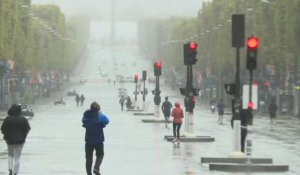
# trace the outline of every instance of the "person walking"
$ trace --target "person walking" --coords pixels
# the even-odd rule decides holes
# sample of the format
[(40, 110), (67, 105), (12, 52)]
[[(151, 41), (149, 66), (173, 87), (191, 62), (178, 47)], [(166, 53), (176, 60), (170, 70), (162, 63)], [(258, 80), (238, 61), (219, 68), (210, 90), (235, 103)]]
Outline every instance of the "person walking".
[(168, 100), (168, 97), (165, 97), (165, 100), (162, 104), (161, 109), (164, 115), (165, 119), (165, 127), (168, 128), (167, 124), (169, 123), (170, 119), (169, 119), (170, 117), (172, 105)]
[(128, 95), (126, 101), (126, 106), (128, 109), (132, 109), (133, 108), (131, 99)]
[(75, 101), (76, 101), (76, 105), (79, 106), (80, 98), (79, 94), (76, 94)]
[(220, 99), (220, 100), (217, 105), (219, 118), (218, 120), (219, 124), (223, 124), (223, 120), (224, 110), (224, 106), (223, 99)]
[(125, 101), (125, 97), (122, 95), (119, 101), (119, 104), (121, 105), (121, 109), (123, 112), (123, 109)]
[(4, 140), (6, 141), (8, 149), (8, 163), (9, 175), (17, 175), (19, 172), (20, 163), (20, 159), (23, 147), (27, 136), (31, 128), (29, 124), (27, 119), (23, 116), (21, 114), (21, 105), (15, 104), (13, 104), (9, 109), (7, 113), (8, 115), (4, 120), (1, 127), (1, 132), (2, 132), (4, 136)]
[(97, 175), (101, 175), (100, 172), (100, 166), (102, 162), (104, 155), (104, 134), (103, 129), (109, 122), (109, 120), (107, 116), (101, 112), (100, 107), (100, 105), (96, 102), (92, 102), (94, 103), (91, 103), (90, 109), (86, 110), (83, 115), (82, 122), (82, 126), (86, 128), (85, 137), (85, 147), (86, 167), (86, 171), (87, 175), (92, 175), (93, 153), (95, 149), (96, 155), (96, 160), (93, 169), (93, 173)]
[(81, 106), (83, 106), (85, 98), (83, 94), (81, 94), (80, 98), (80, 102)]
[(276, 118), (278, 108), (276, 104), (275, 105), (275, 100), (272, 100), (269, 106), (269, 112), (271, 123), (273, 123), (275, 118)]
[(178, 142), (179, 144), (180, 140), (180, 130), (182, 123), (182, 118), (184, 118), (184, 114), (179, 102), (176, 102), (175, 104), (175, 108), (173, 108), (171, 115), (173, 118), (173, 130), (174, 140), (172, 141), (173, 143)]

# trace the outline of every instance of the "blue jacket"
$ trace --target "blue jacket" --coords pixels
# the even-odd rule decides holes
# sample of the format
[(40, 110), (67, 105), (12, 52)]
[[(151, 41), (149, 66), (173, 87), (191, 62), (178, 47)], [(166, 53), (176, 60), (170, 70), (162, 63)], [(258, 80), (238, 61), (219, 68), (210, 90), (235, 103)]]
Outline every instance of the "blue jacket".
[(109, 120), (106, 115), (103, 114), (103, 113), (90, 110), (86, 110), (83, 115), (82, 121), (83, 125), (82, 126), (86, 128), (85, 139), (86, 143), (92, 145), (98, 144), (102, 144), (104, 141), (104, 136), (103, 129), (109, 122)]

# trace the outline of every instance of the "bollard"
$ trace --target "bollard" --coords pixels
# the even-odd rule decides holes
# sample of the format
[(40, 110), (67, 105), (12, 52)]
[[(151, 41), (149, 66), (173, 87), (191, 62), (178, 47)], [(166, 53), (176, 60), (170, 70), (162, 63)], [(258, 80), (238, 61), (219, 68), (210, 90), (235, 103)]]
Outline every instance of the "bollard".
[(241, 121), (239, 120), (234, 120), (234, 125), (233, 140), (234, 141), (233, 146), (233, 151), (236, 152), (240, 152), (241, 150), (241, 145), (240, 147), (241, 139)]
[(251, 157), (252, 153), (252, 140), (248, 139), (247, 138), (246, 147), (246, 153), (247, 157)]
[(145, 112), (145, 101), (143, 101), (143, 109)]
[(188, 113), (189, 118), (188, 123), (188, 130), (189, 134), (193, 135), (194, 131), (193, 124), (194, 126), (194, 123), (193, 118), (194, 120), (193, 115), (192, 113)]
[(184, 134), (182, 135), (186, 135), (189, 131), (189, 127), (188, 122), (189, 124), (189, 119), (188, 112), (186, 112), (184, 120)]
[(155, 105), (155, 110), (154, 115), (155, 113), (155, 118), (157, 118), (157, 120), (160, 116), (160, 112), (159, 114), (160, 110), (160, 106), (159, 105)]

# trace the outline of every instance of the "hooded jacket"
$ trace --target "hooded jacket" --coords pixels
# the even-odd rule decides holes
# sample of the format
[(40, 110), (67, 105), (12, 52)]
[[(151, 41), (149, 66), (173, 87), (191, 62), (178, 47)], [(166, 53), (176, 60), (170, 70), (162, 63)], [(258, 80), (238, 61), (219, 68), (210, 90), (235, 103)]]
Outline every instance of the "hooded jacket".
[(86, 129), (85, 137), (85, 141), (86, 143), (91, 145), (100, 144), (104, 142), (104, 134), (103, 129), (109, 122), (108, 118), (103, 113), (96, 111), (90, 110), (86, 110), (83, 115), (82, 121), (83, 125)]
[(173, 108), (172, 112), (171, 116), (172, 115), (173, 118), (174, 116), (173, 123), (180, 124), (182, 123), (182, 119), (184, 116), (183, 111), (180, 107), (180, 105), (177, 101), (175, 104), (175, 108)]
[(4, 120), (1, 127), (1, 132), (2, 132), (4, 136), (4, 140), (8, 143), (6, 144), (23, 144), (31, 128), (29, 124), (27, 119), (23, 116), (21, 116), (21, 106), (15, 104), (11, 106), (11, 107), (8, 111), (8, 115)]

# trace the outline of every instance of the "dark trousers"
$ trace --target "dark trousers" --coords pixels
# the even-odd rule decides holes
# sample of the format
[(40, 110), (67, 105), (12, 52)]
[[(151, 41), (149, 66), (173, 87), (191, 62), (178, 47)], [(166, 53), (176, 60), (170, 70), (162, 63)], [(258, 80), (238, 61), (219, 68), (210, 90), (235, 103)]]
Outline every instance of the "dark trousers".
[(163, 112), (165, 119), (165, 123), (168, 124), (170, 116), (170, 112)]
[(181, 122), (180, 124), (176, 123), (173, 123), (173, 132), (174, 138), (180, 139), (178, 138), (180, 138), (180, 134)]
[(96, 152), (96, 160), (94, 165), (94, 169), (98, 170), (98, 171), (100, 170), (100, 166), (102, 162), (104, 155), (104, 147), (103, 142), (102, 144), (92, 145), (85, 144), (86, 163), (86, 169), (87, 175), (92, 175), (91, 168), (92, 170), (93, 157), (93, 153), (95, 149)]
[(124, 103), (121, 103), (121, 109), (123, 112), (123, 109)]

